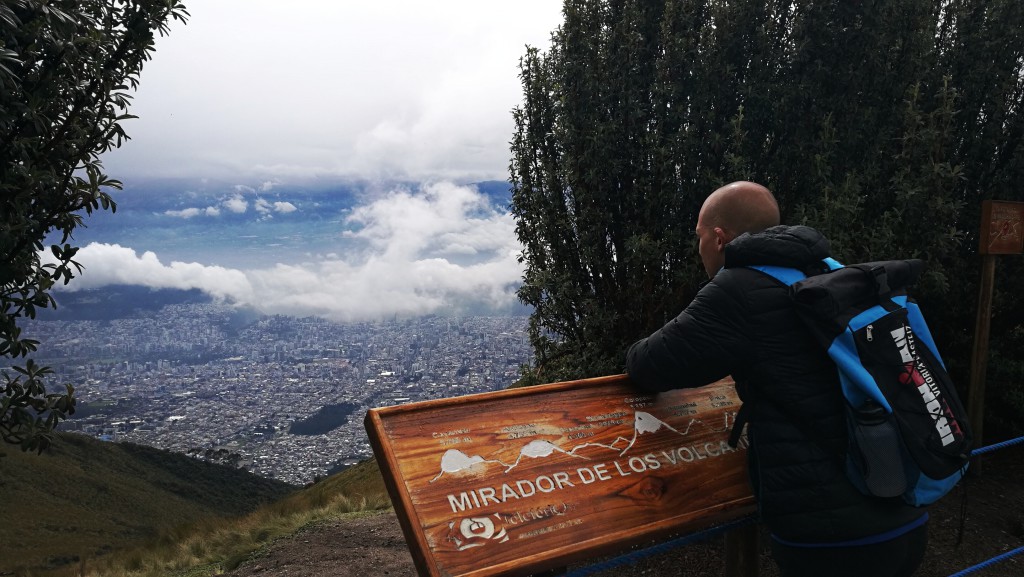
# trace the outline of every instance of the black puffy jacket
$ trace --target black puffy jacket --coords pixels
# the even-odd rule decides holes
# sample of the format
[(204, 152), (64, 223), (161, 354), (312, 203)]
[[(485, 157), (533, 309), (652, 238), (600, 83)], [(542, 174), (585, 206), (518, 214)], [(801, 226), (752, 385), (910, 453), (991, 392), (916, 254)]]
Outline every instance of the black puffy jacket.
[(749, 417), (748, 428), (750, 476), (763, 522), (781, 539), (804, 543), (839, 542), (878, 535), (904, 525), (924, 514), (924, 510), (905, 505), (900, 498), (885, 500), (863, 496), (847, 479), (840, 468), (847, 443), (844, 407), (835, 368), (825, 352), (815, 344), (797, 316), (784, 285), (773, 278), (746, 266), (771, 265), (799, 268), (808, 272), (821, 269), (821, 259), (829, 256), (828, 240), (812, 228), (777, 226), (755, 235), (745, 234), (726, 245), (725, 265), (679, 316), (648, 337), (629, 347), (626, 369), (634, 385), (647, 392), (703, 386), (731, 374)]

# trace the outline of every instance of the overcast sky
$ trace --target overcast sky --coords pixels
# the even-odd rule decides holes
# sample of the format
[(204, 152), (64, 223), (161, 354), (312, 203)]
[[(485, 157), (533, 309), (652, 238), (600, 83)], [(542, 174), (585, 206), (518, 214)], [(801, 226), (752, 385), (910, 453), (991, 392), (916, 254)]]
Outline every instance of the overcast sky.
[[(173, 24), (170, 36), (158, 38), (153, 60), (145, 65), (130, 113), (141, 117), (123, 124), (133, 140), (102, 158), (108, 174), (125, 182), (124, 195), (133, 194), (132, 181), (149, 177), (208, 178), (235, 184), (222, 198), (155, 214), (162, 230), (174, 230), (182, 221), (213, 227), (230, 215), (275, 218), (338, 217), (340, 234), (360, 249), (328, 252), (310, 240), (309, 255), (299, 261), (275, 252), (269, 230), (267, 248), (259, 263), (240, 268), (201, 250), (171, 259), (157, 239), (137, 236), (129, 244), (114, 238), (87, 243), (77, 257), (86, 269), (67, 289), (74, 290), (124, 283), (163, 288), (194, 288), (272, 313), (321, 316), (342, 321), (464, 310), (507, 312), (519, 306), (514, 292), (523, 277), (513, 218), (465, 183), (507, 179), (513, 123), (511, 110), (522, 102), (517, 66), (528, 45), (546, 50), (562, 18), (560, 0), (286, 0), (185, 0), (191, 15), (187, 25)], [(306, 215), (308, 208), (271, 196), (277, 184), (295, 184), (310, 176), (386, 182), (396, 180), (423, 184), (386, 186), (344, 215)]]
[(506, 178), (513, 124), (510, 111), (522, 101), (517, 65), (528, 44), (546, 50), (551, 34), (562, 21), (560, 0), (439, 0), (428, 2), (408, 0), (190, 0), (185, 3), (191, 15), (187, 25), (173, 24), (170, 36), (158, 38), (153, 60), (146, 64), (131, 112), (141, 118), (124, 123), (132, 141), (103, 158), (110, 175), (125, 176), (292, 177), (335, 175), (376, 178), (479, 180)]

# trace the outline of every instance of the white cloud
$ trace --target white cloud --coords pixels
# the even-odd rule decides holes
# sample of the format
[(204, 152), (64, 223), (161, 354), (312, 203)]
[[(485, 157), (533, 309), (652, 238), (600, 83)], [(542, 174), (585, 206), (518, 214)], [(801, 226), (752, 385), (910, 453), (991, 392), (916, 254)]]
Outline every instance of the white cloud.
[(178, 218), (189, 219), (197, 216), (204, 215), (210, 217), (216, 217), (220, 215), (220, 209), (214, 206), (210, 206), (203, 209), (192, 207), (180, 210), (168, 210), (164, 212), (165, 215)]
[(297, 208), (293, 203), (280, 201), (272, 202), (268, 201), (262, 198), (258, 198), (253, 202), (253, 206), (256, 211), (263, 215), (267, 215), (272, 212), (284, 214), (293, 212), (297, 210)]
[[(83, 272), (67, 287), (75, 290), (101, 287), (112, 284), (126, 284), (147, 286), (153, 288), (200, 289), (219, 299), (232, 299), (239, 302), (252, 302), (254, 296), (251, 285), (243, 272), (216, 266), (208, 266), (197, 263), (172, 262), (164, 265), (153, 251), (147, 251), (139, 255), (135, 250), (115, 244), (91, 243), (80, 250), (75, 259), (84, 266)], [(44, 253), (44, 258), (48, 261), (53, 260)]]
[(239, 195), (237, 195), (223, 201), (222, 206), (235, 213), (241, 214), (246, 212), (248, 207), (248, 202)]
[(407, 316), (472, 309), (509, 310), (518, 305), (514, 290), (520, 282), (523, 269), (516, 259), (521, 249), (516, 238), (513, 217), (490, 206), (486, 197), (469, 187), (438, 182), (419, 191), (397, 190), (352, 210), (347, 223), (356, 228), (347, 236), (361, 246), (360, 250), (320, 257), (304, 264), (277, 264), (268, 268), (241, 270), (183, 262), (162, 263), (154, 252), (138, 252), (115, 244), (89, 244), (76, 257), (86, 270), (67, 287), (71, 290), (100, 287), (110, 284), (136, 284), (159, 288), (198, 288), (218, 298), (256, 307), (264, 312), (297, 315), (317, 315), (340, 321), (375, 319), (396, 314)]
[(403, 190), (395, 191), (372, 204), (355, 208), (347, 220), (362, 226), (347, 236), (364, 239), (372, 246), (384, 251), (385, 255), (404, 256), (415, 255), (441, 258), (479, 252), (486, 253), (509, 248), (509, 239), (514, 239), (514, 222), (510, 214), (499, 214), (487, 204), (487, 199), (471, 188), (447, 183), (439, 183), (424, 187), (423, 192), (418, 194)]
[(201, 213), (200, 209), (196, 208), (189, 208), (181, 210), (167, 210), (164, 214), (168, 216), (177, 217), (187, 219), (200, 215)]

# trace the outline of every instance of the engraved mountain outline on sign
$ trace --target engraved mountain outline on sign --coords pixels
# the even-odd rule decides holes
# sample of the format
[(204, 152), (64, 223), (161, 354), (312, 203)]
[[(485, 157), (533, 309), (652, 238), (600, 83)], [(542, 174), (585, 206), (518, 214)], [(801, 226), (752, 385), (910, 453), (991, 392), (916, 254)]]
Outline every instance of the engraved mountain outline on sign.
[(507, 473), (519, 465), (524, 456), (534, 459), (548, 457), (556, 452), (565, 454), (579, 459), (590, 460), (586, 457), (580, 456), (574, 454), (570, 451), (566, 451), (551, 442), (544, 440), (533, 440), (521, 448), (518, 456), (515, 462), (506, 468), (505, 473)]
[(443, 455), (441, 461), (441, 471), (432, 479), (428, 482), (432, 483), (438, 479), (446, 473), (458, 473), (466, 471), (475, 467), (481, 464), (497, 464), (507, 468), (508, 464), (496, 459), (485, 459), (478, 455), (471, 456), (457, 449), (449, 449)]
[[(498, 459), (487, 459), (479, 455), (468, 455), (459, 449), (447, 449), (441, 459), (441, 471), (428, 482), (433, 483), (442, 477), (445, 473), (454, 474), (463, 473), (490, 464), (500, 465), (506, 474), (516, 468), (526, 456), (531, 459), (546, 458), (558, 453), (585, 460), (591, 460), (588, 456), (576, 455), (577, 451), (590, 447), (599, 447), (616, 452), (619, 456), (623, 456), (633, 447), (640, 436), (646, 434), (652, 434), (665, 429), (669, 430), (682, 437), (688, 436), (694, 424), (704, 424), (700, 419), (691, 418), (683, 432), (651, 414), (643, 411), (634, 411), (633, 430), (631, 437), (618, 436), (611, 444), (587, 442), (566, 451), (550, 441), (534, 439), (520, 448), (515, 461), (510, 464)], [(725, 422), (724, 430), (728, 430), (730, 413), (726, 412), (724, 416)], [(619, 448), (620, 442), (625, 443), (624, 448)]]
[[(654, 433), (662, 429), (667, 429), (681, 436), (687, 436), (694, 423), (703, 423), (698, 419), (691, 419), (687, 425), (686, 430), (682, 432), (647, 412), (635, 411), (634, 416), (633, 433), (631, 438), (619, 436), (611, 444), (595, 443), (585, 443), (575, 447), (568, 452), (574, 455), (576, 451), (593, 446), (604, 448), (618, 452), (619, 456), (625, 455), (633, 446), (640, 435), (648, 433)], [(617, 445), (623, 440), (627, 445), (621, 451)]]

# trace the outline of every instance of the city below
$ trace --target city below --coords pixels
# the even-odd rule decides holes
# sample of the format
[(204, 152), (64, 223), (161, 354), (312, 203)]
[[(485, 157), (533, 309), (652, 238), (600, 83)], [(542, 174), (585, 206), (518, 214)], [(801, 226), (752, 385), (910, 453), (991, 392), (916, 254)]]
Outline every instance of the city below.
[(58, 428), (112, 441), (144, 444), (242, 468), (259, 475), (302, 486), (372, 456), (362, 419), (370, 408), (505, 389), (518, 378), (521, 366), (532, 361), (525, 316), (430, 317), (339, 324), (315, 317), (264, 316), (212, 303), (185, 302), (134, 312), (121, 318), (37, 320), (25, 324), (25, 335), (42, 342), (33, 360), (56, 371), (47, 381), (48, 390), (59, 390), (64, 382), (74, 385), (78, 409)]

